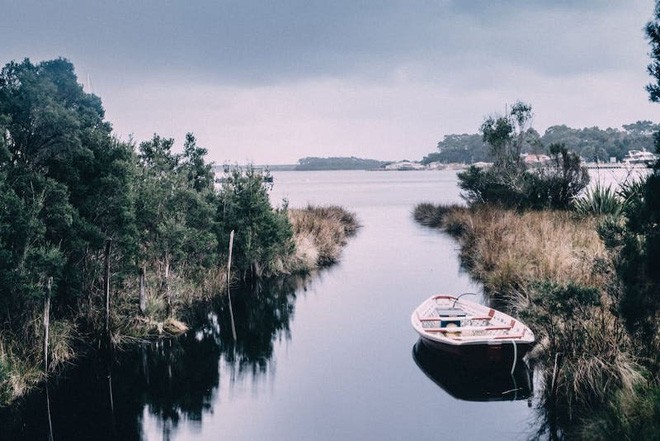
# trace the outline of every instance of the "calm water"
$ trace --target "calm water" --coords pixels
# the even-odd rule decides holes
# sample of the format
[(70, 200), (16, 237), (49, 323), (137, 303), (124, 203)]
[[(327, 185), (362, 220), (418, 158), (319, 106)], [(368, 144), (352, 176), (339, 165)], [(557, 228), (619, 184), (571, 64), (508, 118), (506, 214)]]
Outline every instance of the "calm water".
[(115, 364), (93, 359), (83, 360), (47, 392), (34, 393), (21, 405), (0, 413), (0, 440), (46, 440), (52, 427), (53, 440), (380, 440), (432, 439), (497, 440), (526, 439), (534, 432), (535, 412), (528, 405), (529, 389), (520, 386), (523, 376), (476, 376), (416, 346), (417, 338), (408, 320), (412, 310), (427, 297), (438, 292), (456, 293), (480, 290), (459, 267), (456, 242), (443, 235), (415, 224), (410, 213), (417, 202), (459, 202), (454, 171), (427, 172), (284, 172), (274, 173), (273, 203), (286, 198), (292, 208), (311, 204), (339, 204), (357, 213), (363, 227), (346, 247), (340, 263), (306, 279), (292, 279), (234, 294), (239, 342), (232, 344), (226, 304), (218, 304), (201, 321), (201, 325), (180, 339), (148, 345), (118, 355)]

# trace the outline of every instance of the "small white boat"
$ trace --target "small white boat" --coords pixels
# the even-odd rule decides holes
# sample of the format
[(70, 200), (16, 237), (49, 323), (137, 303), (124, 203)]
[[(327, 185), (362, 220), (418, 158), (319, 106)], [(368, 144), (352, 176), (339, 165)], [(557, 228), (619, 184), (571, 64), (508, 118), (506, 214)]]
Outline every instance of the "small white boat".
[(436, 295), (429, 298), (413, 311), (411, 318), (412, 325), (427, 346), (445, 351), (477, 361), (492, 361), (517, 359), (523, 356), (535, 342), (534, 333), (522, 322), (500, 311), (462, 298), (449, 295)]

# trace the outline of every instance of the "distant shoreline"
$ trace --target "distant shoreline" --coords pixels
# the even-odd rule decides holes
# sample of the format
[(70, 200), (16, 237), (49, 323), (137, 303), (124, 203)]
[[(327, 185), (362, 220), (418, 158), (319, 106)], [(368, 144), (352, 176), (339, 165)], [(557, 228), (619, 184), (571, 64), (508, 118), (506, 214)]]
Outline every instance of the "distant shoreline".
[[(470, 164), (454, 163), (449, 163), (445, 164), (437, 165), (433, 167), (409, 168), (387, 168), (383, 167), (377, 168), (302, 168), (297, 164), (258, 165), (255, 168), (266, 170), (270, 172), (293, 171), (298, 172), (321, 171), (349, 171), (353, 170), (372, 171), (427, 171), (450, 170), (463, 170), (472, 165), (483, 167), (491, 164), (486, 163)], [(582, 164), (588, 169), (593, 170), (617, 169), (632, 170), (648, 169), (648, 166), (641, 164), (628, 164), (619, 162), (617, 163), (586, 163)], [(217, 175), (222, 174), (224, 170), (224, 165), (214, 165), (214, 170)]]

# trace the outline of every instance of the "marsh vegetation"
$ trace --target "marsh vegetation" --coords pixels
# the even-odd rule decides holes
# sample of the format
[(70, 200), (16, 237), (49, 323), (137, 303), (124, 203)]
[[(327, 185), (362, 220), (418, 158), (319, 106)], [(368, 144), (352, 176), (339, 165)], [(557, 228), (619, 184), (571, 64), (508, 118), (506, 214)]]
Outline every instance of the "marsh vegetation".
[[(547, 169), (530, 170), (519, 162), (524, 133), (519, 122), (525, 120), (528, 114), (517, 115), (515, 105), (511, 114), (487, 119), (482, 127), (483, 139), (491, 145), (496, 161), (491, 169), (484, 171), (474, 167), (459, 175), (459, 182), (469, 206), (421, 204), (415, 208), (414, 218), (423, 225), (443, 229), (461, 242), (461, 259), (472, 275), (484, 283), (485, 292), (533, 328), (538, 342), (527, 359), (537, 369), (543, 381), (541, 413), (545, 422), (538, 433), (552, 437), (578, 437), (582, 439), (636, 438), (655, 439), (660, 435), (658, 398), (660, 389), (659, 365), (660, 341), (657, 265), (658, 252), (657, 213), (657, 169), (644, 180), (625, 183), (617, 190), (599, 185), (584, 191), (588, 177), (578, 158), (564, 146), (550, 146), (548, 154), (556, 156), (556, 162)], [(525, 113), (529, 107), (519, 106)]]

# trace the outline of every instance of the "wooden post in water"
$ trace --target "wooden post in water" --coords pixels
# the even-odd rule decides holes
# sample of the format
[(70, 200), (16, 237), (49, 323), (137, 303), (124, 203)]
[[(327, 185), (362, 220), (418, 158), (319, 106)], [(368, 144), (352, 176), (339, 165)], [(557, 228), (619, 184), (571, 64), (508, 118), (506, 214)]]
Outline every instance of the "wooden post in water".
[(53, 434), (51, 414), (48, 381), (48, 366), (49, 338), (49, 329), (50, 301), (52, 290), (52, 284), (53, 278), (49, 277), (47, 281), (47, 289), (44, 308), (44, 372), (46, 376), (46, 398), (48, 422), (49, 429), (48, 436), (48, 441), (53, 441)]
[(229, 303), (230, 314), (232, 330), (234, 341), (236, 341), (237, 337), (234, 319), (232, 305), (230, 290), (231, 272), (231, 266), (233, 246), (234, 234), (234, 230), (232, 230), (230, 234), (229, 253), (228, 263), (227, 268), (227, 291)]
[(172, 305), (172, 301), (170, 288), (169, 284), (170, 262), (169, 254), (166, 254), (165, 261), (164, 285), (166, 296), (167, 311), (168, 317), (172, 317), (173, 310)]
[(139, 270), (139, 307), (141, 315), (145, 315), (146, 309), (146, 271), (143, 265)]
[(48, 363), (49, 341), (49, 325), (50, 303), (51, 294), (52, 288), (52, 284), (53, 278), (49, 276), (47, 283), (47, 290), (44, 307), (44, 371), (48, 376)]
[(113, 389), (112, 382), (112, 373), (110, 361), (108, 361), (108, 381), (109, 401), (111, 416), (113, 435), (116, 430), (116, 419), (114, 407)]
[(110, 343), (110, 261), (111, 239), (107, 239), (104, 253), (105, 261), (104, 287), (106, 304), (105, 325), (105, 329), (106, 335), (108, 339), (108, 343)]
[(52, 421), (50, 403), (48, 382), (46, 382), (46, 401), (47, 407), (48, 425), (49, 429), (48, 436), (48, 441), (52, 441), (54, 440), (53, 433)]

